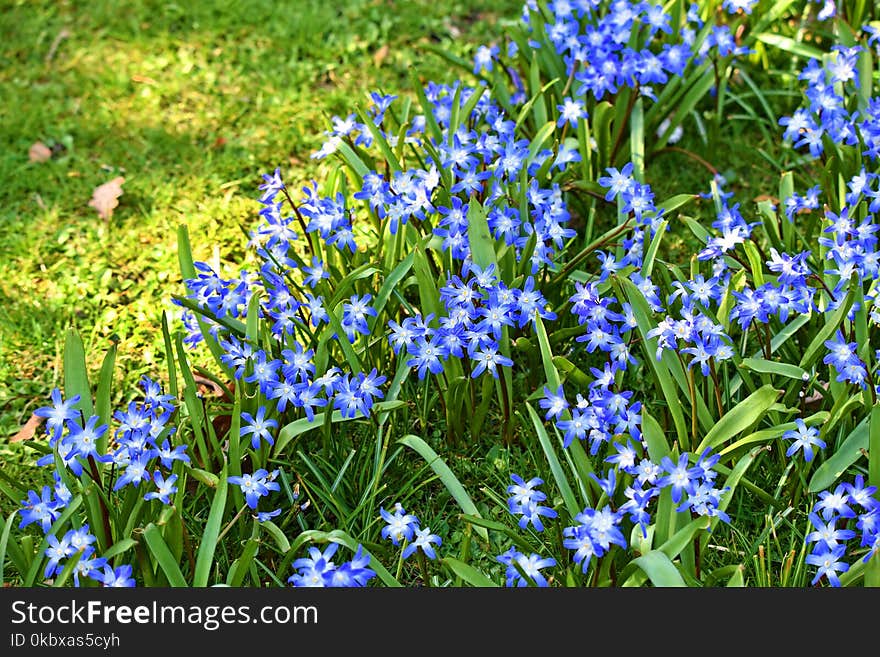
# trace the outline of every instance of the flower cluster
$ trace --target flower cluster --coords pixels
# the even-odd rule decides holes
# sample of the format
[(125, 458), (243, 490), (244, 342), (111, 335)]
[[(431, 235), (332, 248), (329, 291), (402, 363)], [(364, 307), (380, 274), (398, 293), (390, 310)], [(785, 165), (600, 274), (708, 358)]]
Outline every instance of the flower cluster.
[(400, 503), (395, 503), (391, 512), (380, 507), (380, 516), (387, 524), (381, 531), (381, 536), (386, 539), (390, 539), (393, 545), (405, 545), (400, 557), (405, 560), (419, 549), (429, 559), (434, 560), (437, 556), (433, 546), (443, 544), (441, 539), (437, 534), (432, 534), (429, 527), (421, 528), (417, 517), (406, 512)]
[[(533, 38), (530, 43), (540, 44), (546, 39), (566, 65), (566, 77), (571, 76), (578, 83), (575, 89), (577, 96), (583, 97), (590, 93), (597, 101), (614, 94), (623, 88), (638, 89), (643, 96), (656, 98), (652, 85), (664, 85), (673, 77), (682, 76), (689, 67), (699, 66), (708, 58), (723, 58), (748, 53), (747, 49), (737, 44), (729, 25), (723, 24), (713, 25), (706, 29), (697, 3), (690, 4), (684, 25), (672, 27), (670, 15), (661, 4), (616, 0), (601, 8), (597, 2), (564, 0), (549, 3), (553, 18), (545, 23), (535, 0), (529, 0), (523, 8), (523, 19)], [(748, 13), (755, 0), (726, 0), (725, 7), (731, 14), (741, 9)]]
[[(838, 575), (849, 570), (851, 564), (843, 559), (848, 556), (848, 541), (859, 535), (859, 549), (868, 549), (862, 560), (866, 562), (880, 550), (880, 503), (874, 498), (877, 486), (866, 486), (863, 475), (856, 475), (853, 483), (843, 482), (832, 491), (826, 490), (819, 493), (819, 500), (808, 517), (814, 529), (805, 536), (806, 544), (813, 544), (811, 553), (806, 557), (806, 562), (818, 568), (811, 584), (817, 584), (824, 576), (831, 585), (836, 587), (842, 585)], [(845, 528), (849, 525), (856, 529)]]
[(357, 549), (351, 560), (338, 565), (331, 560), (338, 550), (338, 544), (331, 542), (323, 552), (316, 547), (310, 547), (308, 551), (309, 556), (294, 560), (292, 566), (297, 572), (287, 579), (295, 587), (364, 587), (370, 579), (376, 576), (376, 572), (369, 568), (370, 555), (365, 553), (362, 546), (358, 545)]
[(553, 508), (539, 504), (547, 499), (546, 494), (536, 488), (543, 483), (542, 479), (535, 477), (526, 482), (518, 474), (512, 474), (511, 478), (514, 483), (508, 487), (507, 491), (511, 496), (508, 500), (508, 508), (511, 514), (521, 517), (518, 522), (520, 528), (525, 529), (530, 523), (536, 531), (542, 532), (544, 527), (540, 517), (555, 518), (559, 515)]
[[(364, 174), (362, 186), (352, 197), (364, 204), (365, 210), (384, 222), (392, 236), (412, 219), (428, 224), (452, 258), (463, 261), (472, 260), (470, 226), (471, 214), (486, 207), (486, 221), (493, 237), (512, 248), (518, 261), (527, 254), (533, 275), (541, 266), (551, 264), (553, 255), (575, 231), (565, 226), (570, 216), (558, 183), (543, 189), (541, 170), (564, 169), (570, 164), (581, 160), (576, 145), (562, 143), (557, 150), (546, 148), (531, 153), (529, 140), (516, 136), (516, 124), (484, 89), (463, 86), (458, 82), (454, 85), (428, 84), (424, 91), (431, 108), (432, 120), (440, 134), (428, 134), (424, 115), (410, 121), (407, 137), (413, 140), (424, 139), (424, 167), (397, 171), (388, 176), (372, 170)], [(344, 132), (330, 131), (330, 141), (318, 152), (322, 157), (334, 152), (345, 139), (357, 146), (366, 126), (353, 121)], [(459, 117), (459, 125), (452, 125), (453, 116), (470, 106), (470, 116)], [(510, 200), (524, 196), (528, 202), (525, 210)], [(383, 138), (393, 145), (397, 136), (383, 132)]]
[(515, 548), (511, 548), (504, 553), (496, 557), (496, 560), (506, 566), (506, 587), (524, 587), (529, 586), (529, 581), (540, 587), (548, 587), (550, 583), (541, 570), (545, 568), (556, 566), (557, 562), (552, 557), (544, 558), (534, 552), (527, 556)]
[(619, 476), (624, 482), (623, 496), (627, 501), (615, 509), (610, 503), (598, 509), (586, 508), (575, 517), (576, 525), (564, 529), (565, 547), (574, 551), (573, 559), (585, 573), (593, 556), (602, 557), (614, 544), (626, 549), (627, 543), (624, 533), (619, 528), (625, 517), (638, 526), (645, 537), (652, 517), (649, 508), (652, 500), (659, 497), (662, 490), (668, 488), (678, 513), (688, 512), (695, 517), (703, 516), (729, 522), (729, 516), (720, 508), (721, 496), (726, 490), (715, 487), (717, 472), (714, 468), (720, 457), (706, 449), (696, 460), (691, 454), (683, 453), (675, 460), (665, 455), (659, 465), (647, 458), (639, 458), (637, 448), (627, 442), (614, 444), (617, 453), (605, 459), (616, 467), (609, 471), (605, 479), (597, 479), (604, 493), (613, 501)]
[(408, 356), (407, 365), (415, 369), (420, 379), (424, 379), (428, 372), (437, 375), (444, 371), (444, 362), (452, 357), (462, 359), (467, 355), (472, 378), (488, 371), (497, 379), (499, 366), (512, 367), (513, 361), (502, 353), (500, 344), (505, 327), (522, 328), (538, 316), (551, 319), (556, 316), (546, 308), (546, 302), (542, 294), (534, 288), (534, 279), (528, 276), (521, 289), (509, 288), (496, 277), (494, 263), (484, 269), (466, 263), (461, 276), (452, 275), (440, 290), (440, 298), (444, 303), (448, 315), (439, 319), (437, 329), (430, 326), (434, 315), (423, 318), (419, 315), (406, 318), (399, 324), (393, 320), (389, 320), (390, 333), (388, 339), (396, 354), (405, 347)]
[(834, 143), (852, 146), (862, 144), (865, 149), (862, 154), (874, 161), (880, 153), (880, 99), (871, 99), (862, 111), (852, 111), (847, 106), (846, 95), (859, 89), (860, 82), (857, 67), (861, 46), (837, 46), (832, 48), (832, 53), (824, 64), (815, 59), (810, 60), (798, 77), (807, 84), (804, 94), (809, 104), (796, 110), (792, 115), (781, 118), (779, 124), (785, 128), (783, 137), (797, 148), (807, 148), (811, 156), (819, 158), (826, 151), (822, 139), (826, 137)]
[(52, 405), (38, 409), (36, 415), (45, 419), (45, 428), (51, 451), (37, 461), (37, 465), (53, 467), (54, 487), (44, 486), (39, 494), (31, 489), (21, 504), (19, 529), (35, 523), (39, 525), (49, 545), (45, 552), (48, 562), (44, 572), (46, 579), (61, 574), (69, 558), (79, 555), (73, 571), (74, 584), (80, 586), (80, 577), (88, 577), (109, 586), (134, 586), (130, 566), (113, 567), (97, 554), (97, 538), (90, 530), (89, 525), (75, 526), (60, 537), (56, 523), (73, 498), (73, 478), (89, 480), (100, 479), (103, 464), (112, 464), (116, 479), (108, 482), (108, 489), (114, 492), (130, 486), (137, 490), (143, 482), (148, 489), (143, 495), (144, 501), (157, 500), (164, 505), (172, 505), (172, 497), (177, 491), (176, 482), (179, 475), (170, 473), (176, 461), (190, 462), (185, 445), (172, 446), (171, 441), (175, 428), (167, 426), (175, 408), (172, 396), (163, 394), (158, 383), (144, 376), (141, 382), (144, 397), (140, 402), (131, 402), (124, 411), (116, 411), (113, 416), (118, 425), (111, 442), (106, 436), (109, 426), (99, 423), (99, 416), (93, 415), (84, 421), (78, 394), (64, 400), (58, 388), (51, 393)]

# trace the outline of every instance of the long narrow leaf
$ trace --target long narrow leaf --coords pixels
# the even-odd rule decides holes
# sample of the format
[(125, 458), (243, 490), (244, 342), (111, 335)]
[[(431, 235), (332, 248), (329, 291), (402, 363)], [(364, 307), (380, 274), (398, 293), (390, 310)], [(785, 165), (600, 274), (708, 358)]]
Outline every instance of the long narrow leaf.
[(208, 518), (203, 534), (202, 540), (197, 553), (193, 585), (197, 587), (207, 587), (210, 573), (213, 563), (219, 534), (223, 520), (228, 490), (228, 484), (225, 466), (220, 475), (216, 491), (215, 491)]
[(187, 587), (187, 583), (179, 567), (177, 562), (163, 537), (158, 527), (153, 523), (149, 523), (144, 530), (144, 538), (151, 553), (164, 573), (171, 587)]

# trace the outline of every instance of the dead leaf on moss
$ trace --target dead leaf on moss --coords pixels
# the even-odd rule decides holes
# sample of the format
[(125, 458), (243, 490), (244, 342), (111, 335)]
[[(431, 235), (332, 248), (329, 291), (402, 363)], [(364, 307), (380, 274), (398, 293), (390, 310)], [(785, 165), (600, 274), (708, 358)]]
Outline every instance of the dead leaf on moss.
[(375, 67), (381, 67), (382, 64), (388, 56), (390, 52), (390, 48), (387, 44), (383, 44), (373, 55), (373, 62)]
[(107, 221), (112, 217), (113, 209), (119, 205), (119, 197), (123, 194), (122, 185), (125, 181), (124, 177), (119, 176), (95, 188), (92, 198), (89, 203), (89, 206), (94, 207), (101, 218)]
[(35, 163), (42, 163), (48, 161), (52, 156), (52, 150), (42, 142), (36, 141), (29, 149), (29, 161)]
[(11, 443), (21, 442), (33, 439), (37, 429), (43, 422), (44, 418), (35, 414), (33, 414), (27, 422), (22, 427), (10, 440)]

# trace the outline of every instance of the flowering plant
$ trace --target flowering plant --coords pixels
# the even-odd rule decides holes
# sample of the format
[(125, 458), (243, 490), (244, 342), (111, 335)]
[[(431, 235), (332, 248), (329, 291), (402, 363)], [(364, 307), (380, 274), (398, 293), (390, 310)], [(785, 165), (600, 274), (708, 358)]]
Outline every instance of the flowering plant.
[[(748, 534), (753, 547), (784, 521), (793, 539), (779, 578), (786, 583), (880, 584), (877, 487), (880, 476), (879, 352), (872, 340), (877, 311), (878, 110), (872, 61), (878, 30), (867, 24), (800, 72), (808, 104), (780, 120), (784, 138), (818, 164), (822, 182), (797, 193), (794, 172), (781, 174), (777, 198), (744, 207), (721, 175), (660, 201), (649, 178), (651, 160), (674, 140), (693, 111), (708, 107), (719, 123), (732, 63), (779, 41), (764, 30), (793, 3), (780, 3), (759, 18), (753, 0), (670, 7), (626, 0), (529, 1), (503, 56), (499, 46), (478, 47), (467, 81), (419, 84), (414, 99), (376, 92), (346, 117), (336, 117), (316, 158), (337, 163), (325, 181), (292, 190), (278, 169), (262, 178), (258, 224), (249, 234), (253, 266), (230, 277), (193, 258), (185, 226), (177, 233), (184, 292), (174, 298), (183, 315), (179, 330), (164, 321), (169, 393), (145, 379), (143, 399), (110, 416), (111, 350), (93, 398), (77, 336), (68, 336), (65, 387), (44, 410), (48, 441), (38, 464), (51, 467), (55, 482), (23, 500), (19, 528), (40, 527), (42, 542), (10, 540), (5, 549), (27, 586), (47, 577), (58, 583), (193, 584), (398, 585), (404, 576), (427, 585), (710, 585), (745, 583), (744, 563), (711, 541), (731, 527)], [(523, 467), (483, 482), (479, 505), (456, 473), (449, 456), (488, 438)], [(420, 455), (460, 510), (454, 542), (447, 516), (422, 527), (407, 498), (417, 497), (411, 454)], [(663, 239), (674, 228), (691, 232), (697, 245), (686, 267), (667, 256)], [(745, 499), (764, 505), (769, 530), (741, 519)], [(189, 365), (200, 348), (214, 359), (208, 368)], [(198, 381), (210, 381), (220, 393), (207, 399)], [(240, 546), (220, 567), (227, 540)], [(681, 211), (710, 207), (702, 221)], [(336, 565), (339, 544), (353, 555)]]

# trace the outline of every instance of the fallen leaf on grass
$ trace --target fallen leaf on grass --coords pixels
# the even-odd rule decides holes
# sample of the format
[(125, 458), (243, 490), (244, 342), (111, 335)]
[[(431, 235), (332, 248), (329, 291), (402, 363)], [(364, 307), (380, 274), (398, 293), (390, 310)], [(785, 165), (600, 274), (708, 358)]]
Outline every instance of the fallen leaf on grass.
[(101, 218), (108, 221), (112, 217), (113, 209), (119, 205), (118, 197), (123, 194), (122, 185), (125, 181), (124, 177), (119, 176), (95, 188), (92, 198), (89, 203), (89, 206), (94, 207)]
[(48, 161), (52, 156), (52, 150), (42, 142), (36, 141), (29, 149), (29, 158), (30, 162), (42, 163)]
[(779, 199), (774, 196), (766, 194), (762, 194), (757, 196), (752, 200), (757, 203), (764, 201), (770, 201), (775, 205), (779, 205)]
[(34, 413), (21, 429), (10, 440), (11, 443), (21, 442), (33, 439), (34, 436), (37, 429), (43, 422), (44, 418), (35, 414)]
[(387, 44), (383, 44), (373, 55), (373, 62), (375, 67), (380, 67), (384, 61), (388, 56), (390, 52), (390, 48)]

